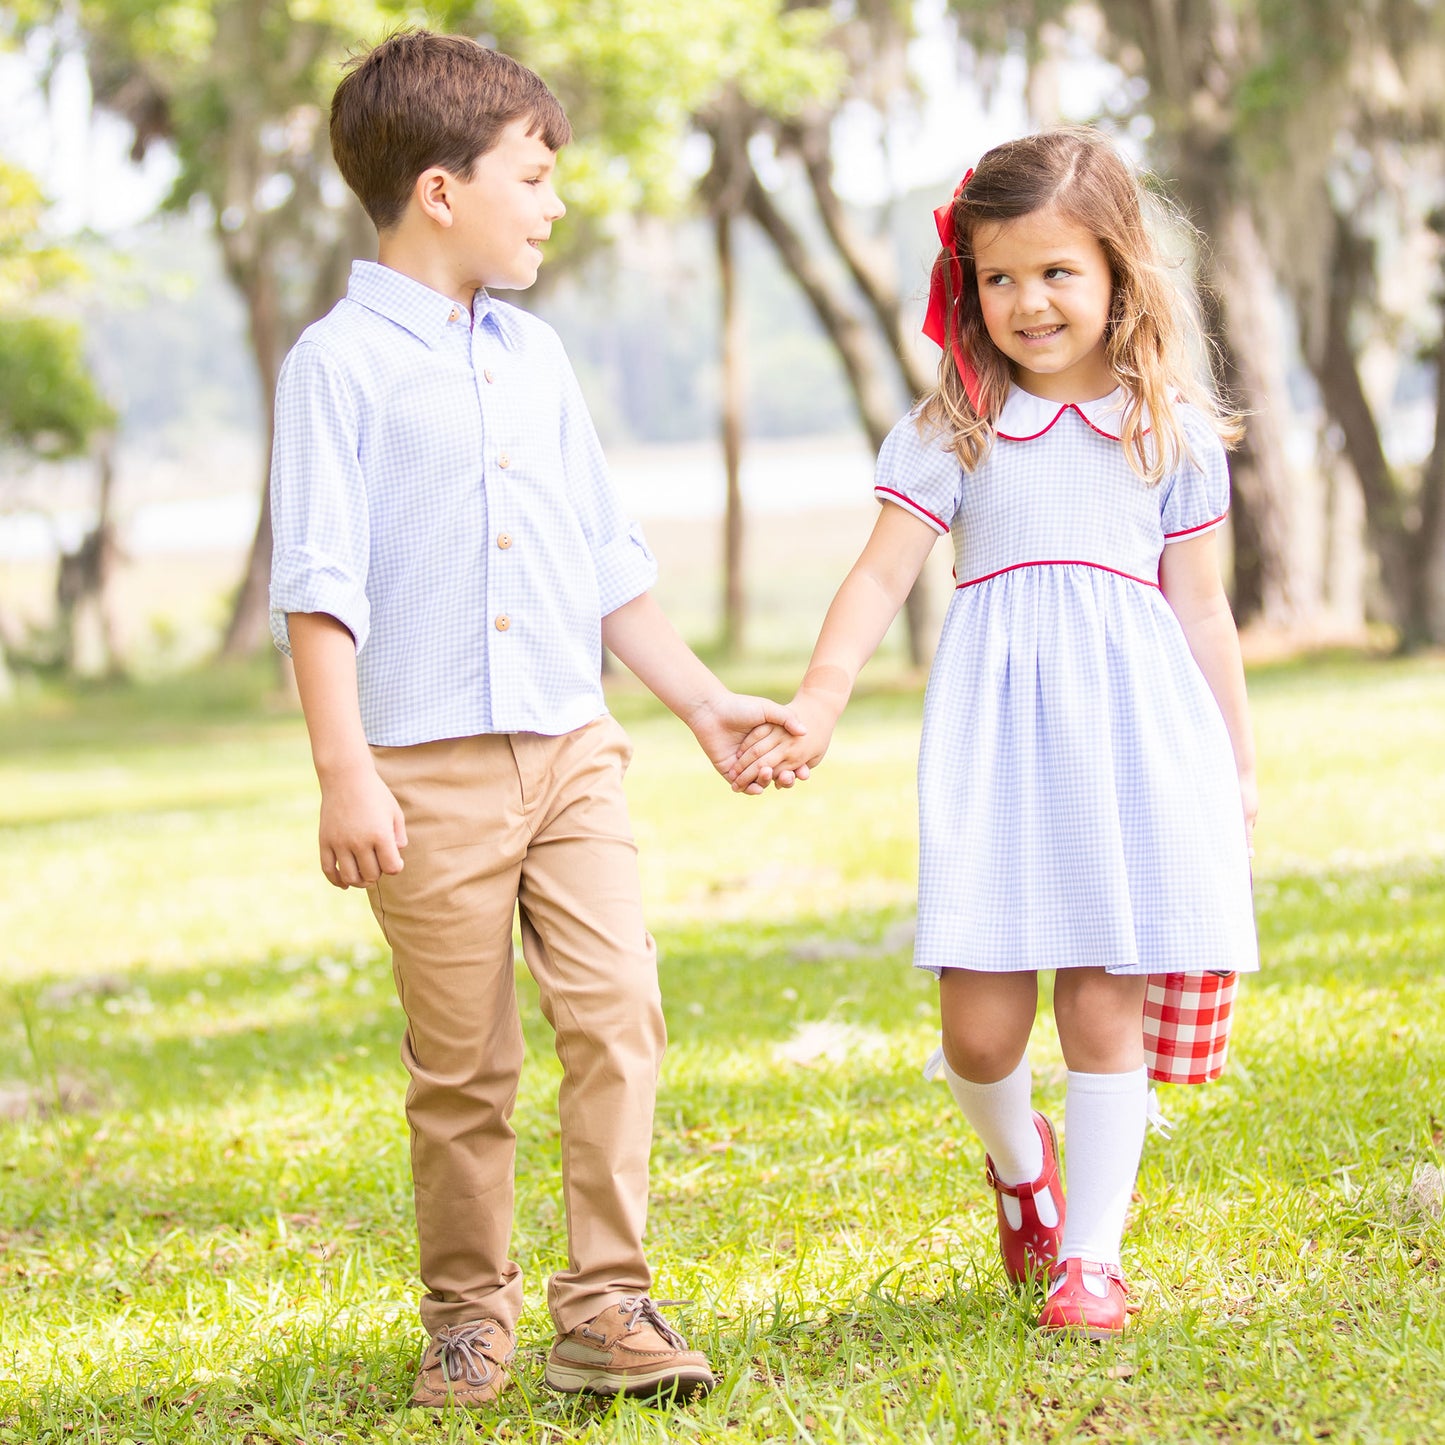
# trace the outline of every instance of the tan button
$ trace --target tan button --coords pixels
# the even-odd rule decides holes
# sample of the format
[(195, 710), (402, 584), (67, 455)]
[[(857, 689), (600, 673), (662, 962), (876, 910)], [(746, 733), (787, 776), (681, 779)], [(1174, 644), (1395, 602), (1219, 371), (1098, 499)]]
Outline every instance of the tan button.
[(485, 381), (490, 384), (494, 382), (495, 379), (494, 374), (490, 369), (485, 369), (483, 373)]
[(510, 626), (510, 620), (508, 616), (504, 614), (498, 616), (495, 620), (495, 626), (498, 631), (505, 632)]
[(509, 468), (511, 464), (508, 455), (504, 453), (498, 457), (498, 466), (503, 469)]
[(449, 313), (448, 322), (456, 322), (460, 317), (460, 312), (458, 308), (453, 307)]
[(509, 534), (505, 533), (500, 533), (497, 539), (497, 545), (499, 549), (504, 550), (509, 549), (512, 544), (512, 540)]

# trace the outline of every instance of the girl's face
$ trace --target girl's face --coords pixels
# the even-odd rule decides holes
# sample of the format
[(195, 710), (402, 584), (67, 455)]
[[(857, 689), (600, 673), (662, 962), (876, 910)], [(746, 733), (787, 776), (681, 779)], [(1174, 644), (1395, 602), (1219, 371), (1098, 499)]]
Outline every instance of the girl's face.
[(972, 237), (982, 319), (992, 343), (1010, 361), (1016, 382), (1025, 390), (1050, 400), (1085, 401), (1107, 395), (1117, 384), (1105, 359), (1105, 334), (1113, 294), (1110, 270), (1104, 247), (1091, 232), (1050, 207), (1012, 220), (979, 226)]

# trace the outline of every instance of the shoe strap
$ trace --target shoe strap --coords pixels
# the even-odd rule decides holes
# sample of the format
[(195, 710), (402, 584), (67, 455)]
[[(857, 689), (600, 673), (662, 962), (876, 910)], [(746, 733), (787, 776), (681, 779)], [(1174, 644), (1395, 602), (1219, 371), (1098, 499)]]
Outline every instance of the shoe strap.
[(997, 1193), (1024, 1200), (1031, 1200), (1038, 1195), (1051, 1192), (1058, 1181), (1058, 1164), (1056, 1158), (1049, 1159), (1037, 1179), (1016, 1184), (1008, 1184), (999, 1179), (991, 1157), (986, 1155), (986, 1183)]
[(1065, 1275), (1070, 1265), (1075, 1265), (1081, 1275), (1086, 1273), (1102, 1276), (1116, 1284), (1124, 1295), (1129, 1295), (1129, 1288), (1120, 1265), (1112, 1263), (1104, 1263), (1077, 1257), (1058, 1260), (1055, 1265), (1055, 1279)]

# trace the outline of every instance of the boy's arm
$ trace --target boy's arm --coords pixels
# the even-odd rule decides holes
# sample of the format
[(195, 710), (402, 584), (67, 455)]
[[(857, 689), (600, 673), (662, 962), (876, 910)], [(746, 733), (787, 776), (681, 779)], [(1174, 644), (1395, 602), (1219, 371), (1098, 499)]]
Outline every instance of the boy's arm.
[(1219, 572), (1217, 539), (1211, 531), (1197, 537), (1168, 543), (1164, 549), (1159, 572), (1160, 588), (1178, 618), (1191, 651), (1212, 692), (1224, 718), (1234, 752), (1248, 837), (1251, 842), (1258, 808), (1255, 750), (1238, 635)]
[(358, 703), (354, 636), (341, 622), (326, 613), (289, 613), (287, 619), (296, 679), (322, 796), (319, 837), (321, 869), (329, 882), (342, 889), (374, 883), (381, 874), (398, 874), (404, 866), (399, 850), (407, 844), (404, 820), (398, 804), (377, 773), (363, 731)]
[(786, 739), (776, 731), (748, 740), (729, 779), (735, 788), (752, 789), (757, 779), (769, 773), (780, 778), (821, 761), (862, 666), (873, 654), (916, 581), (939, 533), (902, 507), (884, 503), (869, 540), (831, 603), (793, 708), (807, 731), (802, 735)]
[[(728, 777), (744, 739), (759, 726), (776, 724), (792, 736), (803, 729), (790, 709), (766, 699), (731, 693), (706, 667), (675, 630), (650, 592), (645, 592), (606, 614), (602, 620), (602, 639), (606, 646), (672, 711), (689, 726), (717, 770)], [(764, 780), (741, 789), (755, 794), (764, 791)]]

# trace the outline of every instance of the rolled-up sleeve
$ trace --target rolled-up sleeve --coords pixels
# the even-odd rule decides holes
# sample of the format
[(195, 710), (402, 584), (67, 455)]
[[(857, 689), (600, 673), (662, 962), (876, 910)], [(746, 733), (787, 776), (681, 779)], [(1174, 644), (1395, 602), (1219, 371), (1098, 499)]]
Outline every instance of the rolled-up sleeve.
[(622, 510), (602, 449), (577, 379), (559, 344), (557, 350), (561, 376), (561, 443), (568, 488), (594, 561), (600, 614), (604, 616), (649, 590), (657, 582), (658, 566), (638, 524), (629, 522)]
[(360, 652), (369, 633), (370, 609), (365, 590), (370, 552), (368, 498), (358, 457), (359, 439), (357, 411), (352, 393), (338, 366), (321, 346), (303, 341), (288, 355), (278, 381), (270, 489), (274, 541), (270, 595), (270, 623), (274, 641), (283, 653), (291, 653), (287, 613), (328, 613), (348, 628)]

